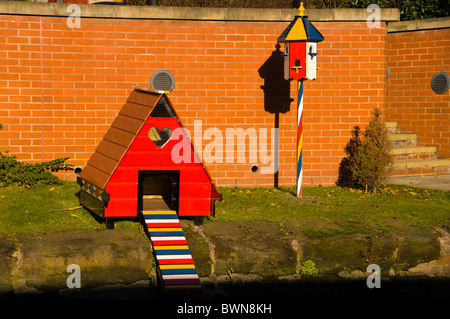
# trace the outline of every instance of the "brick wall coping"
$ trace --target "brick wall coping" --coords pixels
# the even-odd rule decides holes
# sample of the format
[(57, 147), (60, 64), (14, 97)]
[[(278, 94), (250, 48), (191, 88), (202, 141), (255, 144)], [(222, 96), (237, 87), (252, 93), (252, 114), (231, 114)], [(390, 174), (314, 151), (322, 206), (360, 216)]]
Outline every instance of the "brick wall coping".
[[(187, 20), (232, 21), (271, 21), (278, 22), (291, 21), (298, 12), (298, 9), (251, 9), (229, 8), (181, 7), (151, 6), (94, 5), (90, 5), (80, 4), (82, 17), (96, 18), (137, 19)], [(36, 3), (12, 1), (0, 1), (0, 14), (23, 15), (54, 16), (67, 16), (71, 15), (73, 11), (67, 12), (67, 7), (71, 4), (49, 3)], [(363, 9), (308, 9), (307, 12), (309, 20), (314, 21), (366, 21), (368, 17), (373, 13)], [(381, 21), (399, 21), (400, 14), (398, 9), (390, 8), (385, 9), (381, 9)]]
[(392, 22), (388, 24), (388, 32), (392, 33), (396, 32), (415, 31), (434, 29), (450, 28), (450, 17), (444, 17), (442, 18), (424, 19), (420, 20), (402, 21)]

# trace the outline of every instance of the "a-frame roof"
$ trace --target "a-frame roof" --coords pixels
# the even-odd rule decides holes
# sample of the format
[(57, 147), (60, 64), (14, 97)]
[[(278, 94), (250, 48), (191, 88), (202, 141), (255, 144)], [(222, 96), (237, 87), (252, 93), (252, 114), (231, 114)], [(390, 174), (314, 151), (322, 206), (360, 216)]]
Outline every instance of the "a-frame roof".
[(157, 117), (176, 117), (176, 114), (169, 102), (164, 93), (139, 90), (135, 89), (130, 95), (116, 118), (82, 171), (79, 177), (89, 182), (102, 189), (104, 189), (117, 167), (147, 120), (151, 115)]

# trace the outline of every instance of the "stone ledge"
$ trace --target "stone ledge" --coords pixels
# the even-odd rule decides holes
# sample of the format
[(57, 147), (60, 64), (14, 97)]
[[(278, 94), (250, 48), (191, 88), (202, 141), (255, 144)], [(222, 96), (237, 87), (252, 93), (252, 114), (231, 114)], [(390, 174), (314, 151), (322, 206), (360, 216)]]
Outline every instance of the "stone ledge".
[[(298, 9), (251, 9), (229, 8), (181, 7), (149, 6), (100, 5), (79, 5), (81, 9), (81, 17), (90, 18), (137, 19), (185, 20), (226, 21), (250, 21), (261, 22), (265, 21), (282, 22), (287, 22), (292, 21), (293, 17), (298, 14)], [(0, 1), (0, 14), (19, 15), (52, 16), (60, 16), (65, 17), (70, 15), (74, 12), (67, 9), (70, 4), (56, 3), (35, 3), (15, 1)], [(368, 17), (373, 14), (365, 9), (308, 9), (307, 12), (309, 20), (314, 21), (332, 22), (335, 21), (366, 21)], [(398, 9), (386, 8), (388, 9), (381, 9), (381, 21), (399, 21), (400, 15)]]
[(407, 21), (402, 21), (392, 22), (388, 24), (388, 32), (390, 33), (410, 31), (415, 31), (428, 30), (435, 29), (450, 28), (450, 17), (442, 17), (444, 18), (427, 19)]
[[(409, 277), (425, 276), (429, 275), (450, 278), (450, 266), (447, 259), (441, 258), (442, 252), (447, 254), (447, 231), (441, 234), (423, 231), (403, 222), (391, 220), (367, 221), (332, 221), (322, 220), (300, 221), (288, 221), (278, 224), (248, 221), (211, 222), (201, 226), (195, 226), (192, 222), (183, 220), (182, 225), (206, 293), (210, 288), (219, 290), (228, 285), (248, 285), (247, 289), (255, 285), (274, 283), (284, 290), (290, 282), (301, 282), (308, 279), (304, 274), (305, 261), (312, 260), (319, 271), (317, 277), (310, 280), (319, 281), (329, 278), (352, 278), (351, 271), (359, 271), (354, 280), (366, 275), (367, 264), (377, 263), (381, 268), (384, 278), (398, 275), (386, 273), (394, 269)], [(12, 235), (0, 235), (0, 296), (10, 295), (36, 295), (47, 293), (71, 298), (75, 291), (67, 288), (66, 279), (70, 275), (66, 270), (69, 264), (80, 265), (82, 291), (86, 293), (105, 290), (118, 290), (159, 291), (150, 243), (142, 230), (116, 230), (105, 231), (76, 231)], [(441, 243), (439, 239), (446, 237), (446, 241)]]

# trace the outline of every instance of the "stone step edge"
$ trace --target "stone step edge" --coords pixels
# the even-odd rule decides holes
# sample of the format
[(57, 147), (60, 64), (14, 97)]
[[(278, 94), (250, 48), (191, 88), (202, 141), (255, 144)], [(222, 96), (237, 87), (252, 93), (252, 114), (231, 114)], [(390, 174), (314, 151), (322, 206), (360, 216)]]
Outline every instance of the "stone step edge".
[(407, 147), (395, 147), (391, 150), (391, 154), (394, 155), (408, 155), (417, 154), (432, 153), (436, 153), (437, 149), (436, 147), (420, 146), (411, 146)]
[(387, 128), (394, 128), (398, 126), (398, 123), (396, 122), (385, 122), (386, 129)]
[(407, 134), (403, 133), (397, 134), (393, 133), (389, 133), (388, 136), (391, 141), (405, 141), (410, 140), (412, 141), (417, 139), (418, 138), (417, 134)]
[(414, 160), (398, 161), (393, 163), (392, 168), (393, 169), (399, 169), (420, 168), (424, 168), (445, 167), (450, 167), (450, 159), (432, 159), (428, 160)]

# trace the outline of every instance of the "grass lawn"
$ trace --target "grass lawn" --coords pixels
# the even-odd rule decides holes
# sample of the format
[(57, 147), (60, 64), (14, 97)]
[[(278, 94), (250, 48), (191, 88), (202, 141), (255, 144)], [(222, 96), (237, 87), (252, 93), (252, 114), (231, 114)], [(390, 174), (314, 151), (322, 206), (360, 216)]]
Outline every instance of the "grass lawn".
[[(75, 194), (80, 190), (80, 186), (75, 182), (65, 182), (61, 185), (38, 185), (30, 189), (14, 186), (10, 186), (6, 188), (0, 189), (0, 233), (11, 234), (53, 231), (80, 230), (88, 230), (105, 229), (105, 225), (101, 220), (97, 220), (93, 215), (83, 208), (68, 210), (80, 206), (78, 199)], [(136, 221), (121, 221), (116, 223), (119, 228), (141, 227)]]
[(295, 187), (283, 187), (279, 189), (249, 188), (220, 188), (224, 200), (216, 205), (216, 217), (211, 220), (255, 220), (279, 223), (285, 220), (312, 220), (316, 219), (339, 220), (364, 219), (368, 220), (387, 219), (395, 219), (405, 221), (412, 225), (422, 229), (431, 229), (437, 226), (450, 225), (450, 192), (397, 185), (387, 185), (376, 194), (366, 193), (358, 189), (337, 187), (304, 187), (303, 192), (303, 198), (299, 199), (295, 198)]
[[(384, 219), (396, 219), (405, 221), (412, 225), (422, 229), (431, 229), (436, 226), (450, 225), (450, 193), (444, 191), (424, 189), (407, 186), (386, 185), (378, 194), (365, 194), (359, 190), (339, 187), (304, 187), (302, 200), (295, 198), (295, 187), (283, 187), (279, 189), (267, 188), (218, 188), (223, 196), (223, 202), (216, 202), (216, 216), (207, 220), (207, 222), (234, 220), (254, 220), (278, 223), (287, 220), (304, 220), (323, 219), (334, 220), (367, 219), (371, 220)], [(79, 206), (78, 198), (74, 195), (79, 191), (79, 185), (74, 182), (64, 182), (64, 185), (40, 185), (30, 189), (14, 186), (0, 189), (0, 233), (11, 234), (52, 231), (105, 229), (105, 225), (83, 208), (68, 210)], [(134, 228), (143, 227), (136, 219), (116, 221), (116, 228)]]

